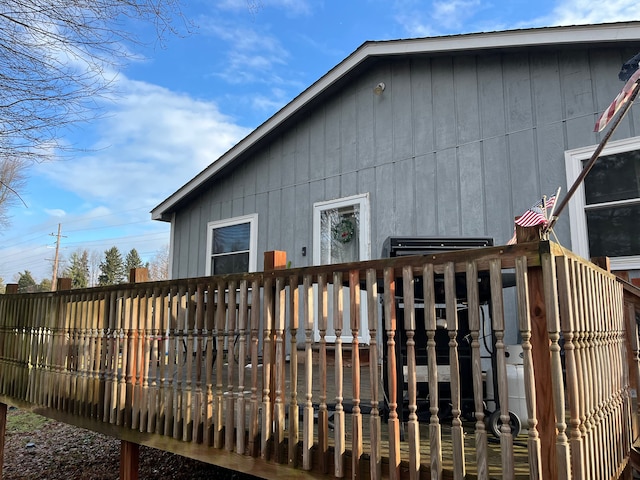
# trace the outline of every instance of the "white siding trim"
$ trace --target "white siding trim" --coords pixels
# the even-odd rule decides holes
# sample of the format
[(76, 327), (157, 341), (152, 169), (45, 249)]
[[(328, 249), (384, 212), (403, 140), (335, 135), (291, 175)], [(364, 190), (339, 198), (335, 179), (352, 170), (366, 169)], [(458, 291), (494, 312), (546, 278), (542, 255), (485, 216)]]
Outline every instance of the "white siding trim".
[[(570, 218), (571, 246), (572, 251), (586, 259), (590, 258), (588, 242), (588, 236), (585, 209), (586, 202), (583, 182), (576, 190), (568, 205)], [(598, 145), (593, 145), (570, 150), (565, 152), (565, 169), (568, 188), (570, 188), (582, 171), (582, 162), (591, 158)], [(604, 156), (633, 150), (640, 149), (640, 137), (633, 137), (610, 142), (604, 148), (600, 156)], [(610, 259), (612, 270), (640, 269), (640, 256), (629, 256), (627, 257), (614, 257)]]
[(221, 220), (208, 222), (207, 225), (207, 238), (206, 255), (205, 276), (211, 276), (211, 259), (212, 233), (214, 229), (229, 226), (246, 223), (250, 223), (249, 268), (249, 272), (253, 272), (257, 271), (257, 256), (258, 234), (258, 213)]

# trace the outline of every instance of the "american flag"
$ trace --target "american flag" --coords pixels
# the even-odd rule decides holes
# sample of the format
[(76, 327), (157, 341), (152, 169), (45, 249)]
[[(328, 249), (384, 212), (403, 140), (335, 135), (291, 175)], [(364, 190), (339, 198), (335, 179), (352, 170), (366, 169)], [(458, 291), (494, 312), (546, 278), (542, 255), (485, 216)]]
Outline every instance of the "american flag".
[(547, 210), (552, 209), (555, 204), (556, 198), (555, 194), (547, 198), (545, 196), (533, 205), (515, 221), (516, 224), (523, 227), (531, 227), (537, 225), (546, 223), (549, 220), (547, 216)]
[(596, 132), (602, 131), (615, 115), (622, 106), (626, 103), (633, 92), (640, 78), (640, 69), (637, 69), (630, 77), (619, 94), (615, 98), (609, 106), (601, 115), (595, 125), (594, 130)]

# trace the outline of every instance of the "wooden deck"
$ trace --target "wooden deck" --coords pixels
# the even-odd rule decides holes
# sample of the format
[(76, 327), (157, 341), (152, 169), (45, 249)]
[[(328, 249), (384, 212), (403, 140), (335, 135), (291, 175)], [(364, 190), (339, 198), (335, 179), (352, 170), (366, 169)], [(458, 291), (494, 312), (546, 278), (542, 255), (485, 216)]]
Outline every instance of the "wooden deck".
[[(377, 479), (453, 478), (562, 480), (572, 478), (607, 479), (628, 476), (631, 446), (637, 438), (637, 402), (630, 392), (640, 386), (637, 316), (640, 289), (622, 284), (614, 276), (546, 241), (528, 244), (345, 264), (34, 294), (0, 295), (0, 401), (122, 439), (124, 452), (135, 452), (134, 444), (147, 445), (265, 478), (357, 477)], [(481, 308), (491, 308), (488, 328), (495, 341), (496, 394), (503, 419), (508, 419), (509, 402), (504, 338), (507, 327), (502, 272), (515, 272), (517, 332), (522, 341), (523, 384), (530, 430), (513, 439), (508, 425), (502, 425), (499, 441), (463, 409), (460, 392), (467, 386), (474, 412), (484, 416), (483, 371), (480, 358)], [(428, 394), (434, 406), (450, 401), (448, 411), (427, 408), (423, 390), (418, 389), (416, 357), (426, 358)], [(461, 335), (468, 340), (467, 367), (462, 368)], [(403, 286), (403, 315), (398, 315), (396, 288)], [(416, 321), (415, 291), (420, 296), (422, 323)], [(437, 385), (445, 382), (451, 395), (441, 398)], [(358, 342), (361, 330), (372, 340), (369, 346)], [(446, 377), (440, 370), (439, 358), (447, 360)], [(335, 334), (335, 344), (326, 342), (329, 331)], [(360, 300), (366, 297), (366, 314), (360, 310)], [(125, 465), (134, 465), (129, 454), (123, 458)], [(406, 390), (398, 391), (397, 382), (406, 382)], [(466, 313), (462, 320), (460, 298)], [(446, 326), (436, 323), (445, 316)], [(287, 351), (296, 353), (287, 361)]]

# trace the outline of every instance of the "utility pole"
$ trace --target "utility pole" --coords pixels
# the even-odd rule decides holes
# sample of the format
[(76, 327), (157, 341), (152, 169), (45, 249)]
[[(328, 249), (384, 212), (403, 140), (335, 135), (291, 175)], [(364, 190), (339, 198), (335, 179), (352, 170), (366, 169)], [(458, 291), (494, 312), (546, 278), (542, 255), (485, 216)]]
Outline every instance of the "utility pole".
[(54, 261), (53, 268), (52, 280), (51, 291), (56, 291), (57, 287), (57, 273), (59, 260), (59, 256), (60, 240), (62, 236), (61, 233), (61, 224), (58, 224), (58, 231), (57, 235), (52, 233), (49, 235), (56, 236), (56, 245)]

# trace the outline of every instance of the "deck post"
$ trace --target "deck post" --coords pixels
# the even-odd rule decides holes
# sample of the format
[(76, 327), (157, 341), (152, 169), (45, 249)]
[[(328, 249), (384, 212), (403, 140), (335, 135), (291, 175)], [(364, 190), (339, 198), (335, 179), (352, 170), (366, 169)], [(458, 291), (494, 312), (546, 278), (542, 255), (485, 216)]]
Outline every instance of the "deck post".
[[(534, 372), (537, 426), (540, 442), (541, 478), (548, 480), (558, 480), (556, 446), (556, 423), (553, 393), (550, 342), (547, 321), (542, 267), (528, 267), (528, 285), (530, 304), (531, 328), (531, 350)], [(541, 225), (532, 227), (521, 227), (516, 224), (516, 234), (518, 243), (540, 240)]]
[[(274, 412), (276, 401), (276, 368), (284, 368), (284, 365), (279, 365), (276, 358), (276, 332), (274, 326), (276, 307), (276, 282), (272, 282), (267, 293), (267, 282), (265, 282), (265, 302), (264, 307), (265, 323), (264, 327), (263, 386), (263, 417), (261, 457), (266, 460), (270, 459), (272, 453), (277, 455), (279, 453), (270, 451), (274, 448), (273, 428)], [(264, 252), (263, 270), (267, 272), (286, 268), (286, 252), (274, 250)]]
[(17, 294), (18, 292), (18, 284), (6, 284), (5, 289), (5, 293), (8, 294)]
[(0, 403), (0, 478), (2, 477), (3, 465), (4, 454), (5, 440), (6, 429), (7, 417), (7, 404), (3, 403)]
[(120, 480), (138, 480), (139, 460), (139, 445), (135, 443), (124, 440), (121, 440), (120, 459)]
[[(121, 440), (120, 459), (120, 480), (138, 480), (139, 458), (139, 445), (135, 443), (124, 440)], [(129, 279), (130, 283), (144, 282), (148, 280), (148, 270), (145, 268), (135, 268), (130, 270), (130, 275)]]

